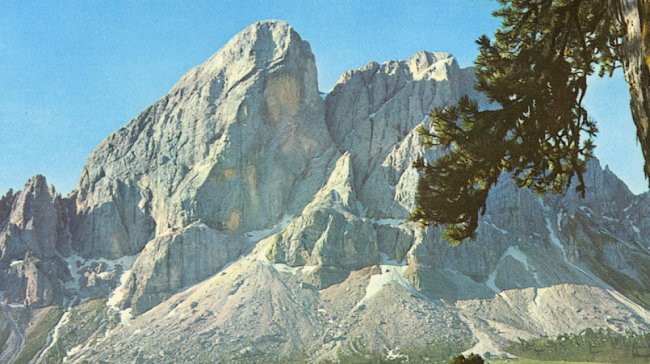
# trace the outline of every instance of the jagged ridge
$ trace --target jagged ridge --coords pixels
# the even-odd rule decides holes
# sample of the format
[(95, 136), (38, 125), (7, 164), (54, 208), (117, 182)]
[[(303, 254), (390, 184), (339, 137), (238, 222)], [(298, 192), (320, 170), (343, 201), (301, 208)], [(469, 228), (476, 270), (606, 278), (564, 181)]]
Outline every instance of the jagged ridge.
[[(473, 71), (461, 68), (450, 54), (421, 52), (404, 61), (377, 62), (344, 74), (324, 102), (318, 92), (314, 57), (308, 44), (286, 22), (266, 21), (245, 28), (204, 64), (189, 71), (165, 96), (99, 145), (89, 158), (76, 191), (62, 199), (38, 176), (19, 193), (10, 192), (0, 200), (0, 247), (5, 301), (34, 307), (80, 301), (110, 293), (106, 306), (98, 315), (120, 315), (114, 328), (90, 341), (75, 337), (75, 348), (62, 344), (70, 361), (134, 359), (162, 362), (281, 358), (304, 355), (314, 361), (400, 348), (408, 350), (452, 343), (459, 348), (500, 354), (511, 340), (579, 331), (588, 327), (606, 327), (618, 330), (648, 330), (650, 246), (642, 239), (650, 230), (645, 195), (635, 196), (609, 170), (591, 162), (586, 178), (589, 189), (586, 198), (549, 196), (538, 198), (503, 179), (489, 198), (489, 214), (481, 222), (478, 239), (452, 249), (435, 229), (422, 230), (404, 221), (414, 198), (417, 174), (409, 163), (424, 151), (414, 130), (435, 106), (448, 105), (467, 92), (487, 107), (487, 99), (473, 91)], [(67, 318), (58, 328), (60, 333), (75, 322)], [(15, 342), (20, 330), (11, 331)]]

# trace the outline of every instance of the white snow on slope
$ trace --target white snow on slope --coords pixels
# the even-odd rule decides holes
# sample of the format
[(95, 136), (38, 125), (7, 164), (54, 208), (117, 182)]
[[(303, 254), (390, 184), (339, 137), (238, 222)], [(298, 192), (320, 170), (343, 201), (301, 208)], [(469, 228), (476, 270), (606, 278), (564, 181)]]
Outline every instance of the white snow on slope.
[(482, 331), (477, 328), (473, 321), (461, 314), (461, 319), (468, 325), (471, 331), (474, 336), (478, 341), (474, 346), (462, 353), (466, 355), (473, 353), (478, 354), (485, 356), (485, 353), (488, 352), (493, 355), (501, 355), (505, 354), (500, 348), (498, 344), (493, 341), (488, 334)]
[(42, 362), (45, 356), (54, 346), (58, 341), (60, 337), (60, 331), (63, 326), (69, 321), (70, 312), (66, 310), (59, 320), (59, 321), (54, 328), (51, 335), (49, 339), (49, 345), (41, 352), (36, 361), (38, 363)]
[(110, 294), (106, 303), (108, 307), (120, 313), (120, 322), (124, 325), (128, 325), (133, 317), (131, 308), (123, 309), (125, 310), (120, 309), (119, 305), (128, 294), (128, 289), (125, 287), (130, 275), (132, 266), (139, 254), (138, 255), (130, 256), (121, 258), (122, 262), (123, 272), (120, 278), (120, 282), (117, 288)]
[(552, 224), (549, 217), (545, 217), (547, 231), (552, 244), (559, 248), (561, 250), (563, 259), (566, 264), (588, 277), (588, 278), (593, 279), (594, 275), (586, 270), (582, 268), (568, 259), (566, 249), (558, 237), (553, 229)]
[(503, 234), (506, 235), (509, 233), (508, 231), (499, 227), (490, 221), (486, 220), (482, 221), (487, 225), (493, 228)]
[(379, 266), (381, 270), (381, 274), (372, 275), (366, 288), (366, 295), (359, 301), (355, 307), (357, 307), (381, 291), (385, 285), (394, 282), (414, 292), (415, 294), (420, 295), (417, 291), (404, 276), (404, 273), (408, 266), (405, 262), (399, 262), (392, 260), (384, 253), (380, 253), (380, 262)]
[(82, 276), (81, 272), (85, 267), (89, 267), (94, 264), (105, 264), (106, 268), (105, 271), (110, 271), (115, 269), (117, 265), (121, 265), (123, 271), (129, 270), (138, 256), (138, 254), (131, 256), (124, 256), (118, 259), (112, 260), (101, 258), (87, 259), (78, 255), (72, 255), (66, 258), (67, 257), (59, 256), (65, 261), (70, 272), (73, 278), (71, 281), (65, 282), (64, 286), (67, 289), (78, 291), (80, 288), (79, 283)]
[(532, 274), (537, 284), (541, 286), (541, 281), (539, 280), (538, 273), (529, 265), (528, 258), (524, 252), (520, 250), (519, 246), (510, 246), (503, 254), (500, 259), (495, 268), (490, 274), (485, 284), (493, 291), (496, 293), (498, 293), (502, 291), (496, 286), (495, 281), (498, 271), (502, 265), (505, 258), (510, 257), (518, 261), (523, 265), (526, 270)]
[(290, 215), (285, 215), (277, 224), (270, 228), (262, 230), (251, 231), (246, 233), (246, 235), (249, 239), (250, 242), (255, 243), (279, 232), (284, 229), (290, 224), (294, 217)]
[(373, 219), (371, 220), (373, 224), (380, 225), (387, 225), (396, 228), (401, 227), (399, 226), (408, 222), (404, 219), (383, 218), (385, 219)]

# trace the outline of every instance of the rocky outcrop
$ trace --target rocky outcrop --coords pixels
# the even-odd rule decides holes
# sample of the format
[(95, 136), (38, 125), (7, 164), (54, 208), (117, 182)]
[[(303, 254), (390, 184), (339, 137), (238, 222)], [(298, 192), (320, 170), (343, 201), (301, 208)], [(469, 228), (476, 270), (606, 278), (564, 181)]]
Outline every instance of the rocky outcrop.
[(31, 307), (42, 307), (62, 303), (64, 296), (62, 277), (66, 277), (66, 272), (59, 262), (52, 260), (43, 260), (31, 256), (27, 256), (23, 259), (14, 261), (1, 277), (3, 282), (2, 285), (5, 300), (8, 302), (24, 304)]
[(377, 236), (369, 220), (358, 216), (360, 205), (356, 199), (352, 185), (353, 177), (350, 154), (347, 153), (340, 157), (327, 183), (316, 194), (313, 201), (308, 204), (297, 219), (281, 232), (269, 238), (272, 244), (266, 256), (275, 263), (285, 263), (291, 266), (312, 266), (311, 278), (318, 287), (324, 288), (343, 280), (350, 270), (362, 268), (378, 262)]
[(199, 220), (214, 230), (243, 232), (271, 225), (286, 213), (297, 213), (319, 187), (336, 153), (324, 123), (324, 105), (318, 92), (314, 57), (309, 46), (290, 26), (282, 22), (259, 22), (243, 30), (206, 62), (190, 71), (160, 100), (123, 128), (105, 140), (91, 153), (78, 186), (77, 217), (73, 232), (76, 248), (82, 255), (114, 258), (139, 252), (150, 239), (185, 227)]
[(0, 197), (0, 222), (7, 222), (10, 214), (13, 203), (15, 197), (13, 189), (9, 189), (4, 196)]
[(128, 292), (118, 304), (124, 308), (131, 307), (134, 314), (139, 314), (148, 310), (183, 288), (188, 287), (214, 274), (239, 255), (246, 246), (245, 242), (241, 236), (216, 231), (201, 223), (194, 223), (181, 231), (158, 237), (149, 243), (140, 254), (121, 289)]
[(390, 61), (382, 65), (372, 62), (358, 70), (344, 73), (337, 84), (326, 99), (327, 109), (326, 121), (333, 139), (340, 149), (351, 153), (355, 178), (354, 183), (360, 202), (367, 208), (369, 216), (385, 217), (398, 215), (404, 218), (409, 210), (395, 201), (395, 193), (403, 193), (403, 189), (396, 191), (397, 179), (410, 164), (415, 154), (421, 151), (421, 147), (416, 146), (413, 130), (419, 124), (427, 120), (432, 107), (442, 107), (454, 103), (463, 95), (468, 94), (486, 104), (485, 98), (473, 90), (473, 69), (460, 69), (453, 56), (447, 53), (420, 52), (404, 61)]
[(49, 188), (43, 176), (36, 176), (27, 182), (23, 191), (19, 192), (12, 200), (11, 209), (4, 224), (5, 226), (0, 236), (0, 261), (10, 261), (24, 256), (28, 250), (34, 255), (41, 257), (50, 257), (54, 255), (58, 238), (59, 210), (59, 198), (53, 189)]
[(58, 246), (64, 246), (66, 241), (65, 210), (61, 199), (52, 187), (48, 186), (45, 178), (39, 175), (34, 177), (27, 182), (23, 190), (13, 194), (11, 190), (0, 201), (0, 240), (0, 287), (4, 292), (4, 297), (8, 302), (25, 304), (36, 307), (62, 302), (64, 296), (62, 281), (68, 279), (69, 275), (57, 249)]

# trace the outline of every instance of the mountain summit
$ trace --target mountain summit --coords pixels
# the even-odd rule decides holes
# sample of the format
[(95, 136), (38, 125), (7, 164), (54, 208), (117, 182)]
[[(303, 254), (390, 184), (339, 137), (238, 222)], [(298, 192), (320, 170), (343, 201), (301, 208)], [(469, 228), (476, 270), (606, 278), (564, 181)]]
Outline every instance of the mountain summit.
[[(395, 357), (425, 350), (440, 354), (439, 361), (466, 350), (504, 356), (517, 340), (576, 333), (588, 328), (640, 332), (650, 329), (650, 260), (648, 195), (634, 196), (618, 178), (593, 160), (586, 175), (588, 190), (585, 200), (572, 195), (538, 197), (503, 180), (489, 197), (489, 214), (482, 219), (477, 239), (455, 248), (442, 239), (438, 228), (421, 229), (405, 220), (414, 202), (417, 173), (410, 163), (421, 154), (434, 159), (437, 151), (424, 151), (415, 128), (427, 122), (430, 109), (451, 104), (467, 93), (486, 107), (489, 101), (473, 89), (473, 69), (461, 68), (451, 54), (420, 52), (403, 61), (375, 62), (344, 74), (324, 100), (318, 90), (315, 60), (308, 43), (289, 25), (280, 21), (263, 21), (245, 28), (203, 64), (192, 69), (163, 97), (101, 143), (89, 156), (76, 190), (61, 198), (42, 176), (33, 177), (19, 193), (11, 191), (0, 199), (0, 289), (2, 293), (0, 337), (7, 340), (0, 361), (9, 363), (26, 355), (38, 362), (214, 362), (333, 361), (376, 354)], [(35, 327), (51, 332), (35, 351), (24, 351)]]

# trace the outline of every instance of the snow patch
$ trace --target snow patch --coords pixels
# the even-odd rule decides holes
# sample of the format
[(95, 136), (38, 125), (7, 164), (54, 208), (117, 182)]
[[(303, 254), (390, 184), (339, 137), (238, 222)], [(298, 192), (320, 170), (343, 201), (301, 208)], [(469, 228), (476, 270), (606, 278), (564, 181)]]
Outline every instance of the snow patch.
[(566, 251), (564, 246), (559, 239), (555, 233), (553, 229), (552, 224), (549, 218), (545, 216), (546, 226), (548, 232), (549, 240), (550, 238), (552, 244), (559, 248), (562, 252), (563, 256), (567, 257), (566, 256)]
[(106, 267), (106, 271), (111, 271), (116, 269), (117, 265), (121, 265), (123, 271), (129, 270), (137, 258), (139, 254), (131, 256), (124, 256), (118, 259), (112, 260), (101, 258), (87, 259), (78, 255), (71, 255), (68, 257), (59, 256), (64, 260), (73, 279), (71, 281), (65, 282), (64, 287), (69, 290), (78, 291), (80, 290), (80, 281), (82, 277), (82, 272), (85, 268), (89, 268), (94, 264), (104, 264)]
[(126, 284), (131, 274), (133, 264), (139, 255), (137, 255), (120, 258), (124, 270), (120, 278), (120, 282), (117, 288), (110, 294), (106, 303), (109, 308), (120, 313), (120, 322), (127, 327), (133, 317), (132, 311), (131, 307), (123, 310), (118, 306), (129, 293)]
[(482, 221), (487, 225), (493, 228), (501, 233), (505, 235), (509, 233), (508, 231), (499, 227), (493, 223), (487, 220)]
[(250, 231), (246, 233), (246, 235), (251, 243), (256, 243), (266, 238), (279, 232), (285, 228), (290, 224), (294, 217), (290, 215), (284, 215), (279, 223), (270, 228), (262, 230)]
[(371, 219), (372, 223), (378, 225), (387, 225), (392, 227), (399, 228), (400, 226), (401, 225), (406, 223), (407, 221), (404, 219), (385, 218), (383, 219)]
[(404, 278), (404, 273), (408, 266), (405, 261), (400, 263), (395, 260), (391, 260), (385, 253), (380, 253), (380, 262), (379, 266), (381, 270), (381, 274), (372, 275), (366, 288), (366, 295), (357, 303), (356, 307), (380, 292), (384, 286), (392, 282), (394, 282), (410, 290), (419, 295), (418, 291)]
[(69, 321), (70, 316), (70, 312), (66, 310), (56, 325), (50, 337), (49, 345), (40, 353), (36, 362), (42, 362), (44, 358), (48, 351), (54, 347), (58, 341), (60, 337), (60, 331), (63, 326)]
[(552, 226), (550, 219), (547, 217), (545, 217), (548, 234), (549, 238), (553, 244), (561, 250), (564, 262), (568, 265), (581, 273), (585, 275), (589, 278), (594, 279), (595, 277), (594, 275), (572, 262), (568, 259), (566, 249), (557, 236)]
[(504, 261), (505, 257), (511, 257), (519, 262), (523, 265), (527, 272), (531, 273), (537, 285), (541, 286), (541, 282), (539, 278), (538, 274), (533, 267), (529, 264), (527, 255), (517, 246), (510, 246), (502, 255), (494, 270), (490, 273), (486, 282), (485, 281), (486, 286), (496, 293), (500, 293), (502, 291), (496, 286), (495, 282), (496, 276)]
[(578, 207), (581, 211), (585, 212), (587, 216), (591, 218), (593, 214), (593, 211), (589, 208), (585, 206), (581, 206), (579, 207)]
[[(562, 253), (563, 260), (566, 264), (595, 282), (601, 282), (602, 285), (604, 282), (588, 271), (569, 260), (566, 249), (556, 234), (553, 228), (552, 223), (549, 217), (545, 215), (546, 229), (547, 227), (548, 236), (552, 244), (559, 248)], [(590, 216), (592, 211), (588, 207), (582, 206), (578, 208)], [(541, 199), (539, 199), (540, 204), (547, 212), (550, 209), (545, 205)]]
[(485, 283), (487, 287), (496, 293), (498, 293), (502, 291), (497, 287), (495, 283), (496, 275), (500, 266), (501, 261), (501, 259), (495, 268), (489, 275), (487, 280)]
[(550, 211), (550, 207), (546, 205), (542, 197), (539, 197), (537, 201), (538, 201), (539, 205), (546, 211)]
[(478, 354), (485, 356), (485, 353), (489, 352), (493, 355), (504, 355), (505, 353), (500, 349), (498, 344), (493, 341), (488, 334), (478, 329), (474, 323), (469, 319), (462, 314), (461, 317), (465, 323), (469, 326), (470, 330), (474, 336), (478, 341), (474, 346), (462, 353), (466, 355), (473, 353)]

